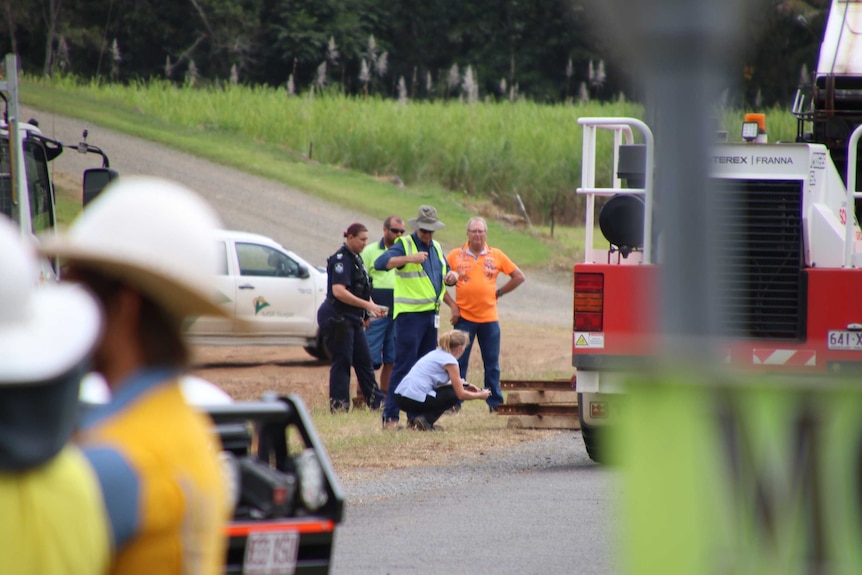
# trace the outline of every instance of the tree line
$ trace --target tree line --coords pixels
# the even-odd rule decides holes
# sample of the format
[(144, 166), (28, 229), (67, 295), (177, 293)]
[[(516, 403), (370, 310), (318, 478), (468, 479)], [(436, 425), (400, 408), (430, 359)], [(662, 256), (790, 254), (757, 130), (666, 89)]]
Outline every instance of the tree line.
[[(0, 0), (6, 26), (0, 30), (0, 50), (17, 53), (26, 73), (50, 75), (59, 73), (119, 82), (163, 77), (179, 84), (234, 82), (279, 86), (296, 93), (314, 88), (406, 99), (511, 99), (523, 97), (550, 103), (590, 99), (638, 99), (637, 86), (632, 83), (633, 71), (626, 66), (596, 15), (594, 0)], [(730, 105), (750, 107), (789, 103), (796, 87), (815, 63), (830, 0), (763, 0), (764, 7), (745, 23), (748, 45), (734, 71)]]

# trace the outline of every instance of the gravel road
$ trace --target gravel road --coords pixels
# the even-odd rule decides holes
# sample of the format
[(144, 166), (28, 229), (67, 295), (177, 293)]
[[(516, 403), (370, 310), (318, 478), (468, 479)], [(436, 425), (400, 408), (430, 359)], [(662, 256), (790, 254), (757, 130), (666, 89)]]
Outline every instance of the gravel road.
[[(273, 238), (315, 264), (323, 265), (327, 257), (340, 246), (343, 231), (352, 221), (362, 221), (370, 228), (372, 237), (376, 236), (379, 225), (372, 216), (342, 208), (276, 182), (248, 174), (156, 144), (52, 113), (24, 108), (20, 117), (37, 119), (44, 134), (67, 143), (77, 143), (84, 128), (89, 130), (88, 142), (101, 148), (108, 154), (112, 166), (122, 175), (143, 174), (158, 175), (179, 181), (207, 197), (219, 212), (228, 228), (259, 233)], [(516, 262), (526, 268), (528, 282), (507, 297), (500, 309), (502, 318), (543, 325), (570, 326), (572, 314), (571, 274), (567, 272), (551, 272), (529, 268), (529, 262)], [(78, 182), (84, 169), (98, 166), (98, 156), (84, 156), (68, 150), (53, 162), (55, 171)], [(461, 222), (447, 222), (451, 225), (460, 226)], [(403, 214), (405, 220), (414, 214)]]
[(618, 504), (624, 492), (618, 471), (589, 462), (577, 433), (563, 433), (540, 440), (529, 442), (453, 466), (391, 470), (382, 478), (352, 479), (344, 483), (348, 501), (344, 523), (339, 526), (333, 558), (332, 575), (425, 575), (435, 573), (479, 575), (561, 574), (610, 575), (621, 572), (619, 536), (622, 518)]

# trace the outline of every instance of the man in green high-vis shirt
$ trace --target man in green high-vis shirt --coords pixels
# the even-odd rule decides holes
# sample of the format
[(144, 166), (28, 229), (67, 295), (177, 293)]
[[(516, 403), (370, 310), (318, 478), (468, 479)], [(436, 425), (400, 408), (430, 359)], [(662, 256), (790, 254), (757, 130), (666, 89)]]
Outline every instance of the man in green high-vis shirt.
[(388, 308), (389, 312), (385, 317), (374, 319), (366, 330), (366, 334), (374, 369), (380, 369), (379, 385), (381, 391), (386, 392), (393, 367), (395, 355), (394, 302), (395, 270), (378, 270), (374, 268), (374, 263), (378, 257), (392, 246), (397, 238), (405, 233), (404, 221), (398, 215), (390, 215), (383, 221), (383, 234), (379, 241), (367, 244), (361, 254), (364, 264), (372, 280), (372, 298), (375, 303)]

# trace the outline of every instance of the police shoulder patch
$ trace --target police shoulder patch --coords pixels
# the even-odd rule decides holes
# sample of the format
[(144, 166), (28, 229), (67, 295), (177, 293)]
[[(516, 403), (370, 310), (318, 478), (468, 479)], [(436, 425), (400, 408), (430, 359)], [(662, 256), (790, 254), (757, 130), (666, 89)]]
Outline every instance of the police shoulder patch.
[(340, 274), (341, 273), (342, 273), (344, 268), (342, 263), (341, 262), (337, 262), (334, 267), (335, 272)]

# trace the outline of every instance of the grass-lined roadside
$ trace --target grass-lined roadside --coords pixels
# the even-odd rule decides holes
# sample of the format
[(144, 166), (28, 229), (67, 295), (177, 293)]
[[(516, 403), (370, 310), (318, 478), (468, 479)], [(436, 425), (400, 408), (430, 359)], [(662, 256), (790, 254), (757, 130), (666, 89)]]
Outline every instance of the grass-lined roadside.
[(199, 89), (179, 88), (158, 79), (129, 85), (86, 83), (70, 78), (30, 79), (25, 87), (54, 93), (56, 100), (83, 96), (114, 112), (121, 108), (135, 111), (173, 126), (231, 135), (289, 150), (296, 157), (304, 155), (322, 163), (374, 175), (396, 175), (409, 185), (439, 185), (474, 198), (496, 197), (508, 208), (514, 207), (514, 194), (520, 194), (537, 221), (547, 219), (548, 199), (570, 192), (578, 177), (581, 140), (576, 121), (579, 116), (642, 116), (642, 106), (632, 103), (593, 103), (575, 106), (543, 105), (528, 101), (467, 105), (455, 102), (412, 102), (406, 106), (390, 100), (346, 96), (335, 92), (289, 97), (283, 89), (237, 85)]
[[(380, 413), (353, 408), (348, 414), (331, 415), (328, 406), (328, 365), (312, 362), (300, 348), (254, 348), (245, 350), (205, 347), (197, 349), (195, 374), (218, 383), (230, 394), (239, 399), (254, 399), (265, 391), (299, 394), (311, 412), (315, 425), (340, 476), (346, 480), (357, 479), (369, 473), (382, 473), (389, 469), (422, 465), (456, 465), (466, 460), (485, 457), (496, 450), (553, 434), (558, 431), (509, 428), (509, 417), (489, 413), (483, 401), (464, 402), (461, 414), (441, 418), (440, 423), (446, 430), (442, 433), (426, 433), (403, 430), (395, 433), (382, 430)], [(527, 324), (502, 320), (501, 379), (554, 379), (571, 377), (571, 331), (568, 327)], [(477, 349), (472, 356), (468, 380), (481, 385), (483, 377), (481, 355)], [(206, 367), (208, 360), (232, 364), (230, 368)], [(441, 316), (441, 326), (449, 326), (449, 318), (445, 311)], [(572, 438), (572, 450), (581, 449), (578, 439)], [(249, 361), (250, 356), (263, 363), (256, 365)]]
[[(544, 430), (509, 428), (507, 417), (489, 414), (484, 402), (466, 402), (459, 415), (443, 415), (438, 426), (446, 430), (440, 433), (405, 430), (394, 432), (381, 430), (379, 412), (360, 411), (345, 415), (334, 416), (320, 409), (311, 410), (315, 424), (327, 447), (328, 452), (341, 478), (347, 481), (360, 479), (363, 474), (384, 472), (388, 470), (419, 466), (459, 465), (471, 459), (483, 457), (496, 450), (559, 433), (559, 430)], [(579, 443), (572, 439), (572, 450), (581, 449)]]
[[(27, 83), (23, 98), (26, 104), (45, 112), (80, 118), (104, 127), (145, 139), (250, 173), (278, 181), (320, 198), (382, 219), (390, 213), (415, 214), (418, 205), (428, 203), (436, 206), (442, 221), (464, 222), (481, 209), (461, 195), (452, 193), (434, 185), (412, 186), (402, 188), (361, 173), (306, 161), (283, 148), (262, 143), (242, 136), (209, 129), (195, 129), (171, 124), (129, 108), (93, 100), (82, 94), (64, 92)], [(493, 242), (525, 267), (546, 267), (554, 261), (566, 262), (577, 256), (579, 244), (563, 244), (550, 238), (547, 227), (536, 226), (531, 234), (516, 230), (491, 219), (488, 227)], [(450, 225), (437, 235), (445, 245), (459, 245), (464, 239), (463, 225)], [(71, 189), (81, 197), (77, 186)]]
[[(434, 187), (400, 189), (361, 174), (298, 161), (282, 150), (223, 133), (214, 139), (212, 130), (192, 130), (159, 122), (132, 110), (95, 104), (83, 98), (56, 104), (47, 99), (27, 101), (31, 106), (65, 115), (76, 115), (94, 123), (173, 146), (242, 169), (257, 168), (259, 174), (292, 184), (316, 195), (345, 204), (352, 200), (365, 211), (372, 205), (381, 205), (383, 210), (412, 214), (419, 203), (428, 202), (437, 206), (444, 221), (463, 222), (473, 213), (454, 195)], [(443, 418), (442, 424), (449, 431), (438, 434), (411, 432), (383, 433), (379, 413), (355, 411), (344, 417), (329, 414), (325, 380), (308, 387), (319, 395), (308, 402), (316, 427), (341, 478), (348, 482), (368, 473), (379, 473), (395, 467), (456, 464), (466, 459), (485, 456), (491, 451), (547, 435), (547, 431), (507, 429), (507, 418), (490, 415), (483, 401), (467, 403), (461, 415)], [(492, 220), (493, 241), (509, 252), (516, 261), (550, 263), (550, 250), (562, 254), (559, 244), (541, 236), (512, 231)], [(525, 359), (513, 352), (502, 359), (506, 376), (531, 378), (552, 377), (570, 372), (569, 359), (548, 361), (546, 355)], [(248, 380), (236, 384), (246, 392), (238, 392), (231, 384), (224, 387), (235, 397), (257, 397), (265, 388), (287, 393), (296, 392), (295, 379), (308, 370), (303, 368), (279, 369), (278, 384), (264, 378), (258, 368)], [(520, 336), (536, 341), (540, 336), (551, 338), (553, 344), (541, 346), (543, 353), (559, 344), (556, 356), (565, 355), (569, 340), (568, 331), (557, 328), (552, 336), (549, 329), (533, 326), (522, 328), (534, 330), (532, 336), (525, 335), (520, 327), (508, 326), (505, 338), (515, 343)], [(79, 209), (80, 183), (77, 179), (59, 178), (61, 220), (68, 224)], [(464, 239), (463, 225), (453, 225), (444, 230), (443, 241), (451, 245)], [(560, 255), (570, 273), (571, 255)], [(205, 373), (208, 379), (223, 384), (216, 373)], [(232, 163), (238, 158), (247, 158), (250, 164)], [(327, 367), (316, 368), (324, 380)], [(308, 181), (297, 179), (297, 174), (306, 174)]]

